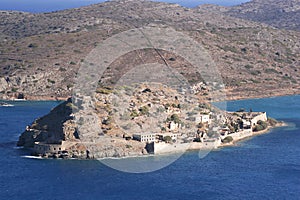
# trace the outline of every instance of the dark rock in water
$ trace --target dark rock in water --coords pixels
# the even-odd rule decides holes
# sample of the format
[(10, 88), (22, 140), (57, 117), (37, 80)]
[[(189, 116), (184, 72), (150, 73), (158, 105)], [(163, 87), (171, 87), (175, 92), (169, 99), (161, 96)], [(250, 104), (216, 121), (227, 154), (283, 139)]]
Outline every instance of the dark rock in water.
[(88, 150), (86, 150), (86, 159), (90, 159), (90, 155), (89, 157), (90, 151)]
[(59, 155), (55, 153), (51, 156), (55, 159), (59, 158)]
[(45, 158), (49, 158), (49, 155), (47, 154), (43, 154), (42, 157)]

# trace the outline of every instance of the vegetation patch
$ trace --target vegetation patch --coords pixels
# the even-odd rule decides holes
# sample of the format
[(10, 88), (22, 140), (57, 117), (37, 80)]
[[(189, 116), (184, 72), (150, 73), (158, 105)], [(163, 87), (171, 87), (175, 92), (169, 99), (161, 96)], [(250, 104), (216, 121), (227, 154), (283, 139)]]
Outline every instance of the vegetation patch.
[(233, 141), (233, 138), (230, 136), (225, 137), (222, 141), (222, 143), (226, 143), (224, 144), (229, 143)]
[(260, 120), (257, 122), (257, 124), (253, 129), (254, 132), (256, 132), (264, 130), (268, 127), (268, 123)]

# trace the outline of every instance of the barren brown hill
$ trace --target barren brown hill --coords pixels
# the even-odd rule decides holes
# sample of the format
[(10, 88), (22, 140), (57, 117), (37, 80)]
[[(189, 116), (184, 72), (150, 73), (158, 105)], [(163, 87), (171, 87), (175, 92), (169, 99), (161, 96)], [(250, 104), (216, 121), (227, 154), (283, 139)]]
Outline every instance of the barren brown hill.
[[(151, 24), (160, 24), (167, 25), (185, 33), (200, 43), (211, 55), (218, 67), (226, 85), (229, 99), (264, 96), (269, 96), (299, 93), (299, 83), (300, 79), (299, 68), (299, 49), (300, 33), (295, 31), (281, 30), (262, 24), (231, 17), (206, 9), (189, 9), (173, 4), (145, 1), (131, 1), (115, 1), (74, 9), (50, 13), (35, 14), (16, 12), (1, 12), (0, 33), (0, 88), (1, 98), (15, 98), (20, 93), (24, 93), (25, 97), (33, 99), (64, 98), (70, 95), (72, 90), (76, 73), (87, 54), (103, 41), (111, 36), (124, 31)], [(175, 57), (173, 54), (164, 53), (165, 58)], [(120, 58), (120, 60), (126, 61), (128, 66), (131, 59)], [(162, 58), (156, 57), (157, 63)], [(145, 57), (154, 56), (151, 53)]]
[(244, 19), (263, 23), (282, 29), (293, 30), (300, 31), (300, 0), (252, 0), (252, 1), (244, 3), (240, 5), (231, 7), (213, 6), (211, 5), (207, 6), (199, 6), (208, 9), (212, 11), (219, 12), (223, 13), (227, 15)]

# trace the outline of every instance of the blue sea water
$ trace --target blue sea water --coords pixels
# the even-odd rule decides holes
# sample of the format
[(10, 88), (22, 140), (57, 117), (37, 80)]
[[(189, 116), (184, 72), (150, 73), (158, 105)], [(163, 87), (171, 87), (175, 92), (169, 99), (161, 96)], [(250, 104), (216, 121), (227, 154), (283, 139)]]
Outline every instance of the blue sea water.
[[(73, 8), (104, 2), (106, 0), (0, 0), (0, 10), (13, 10), (31, 12), (33, 13), (48, 12)], [(156, 1), (160, 1), (172, 3), (177, 3), (183, 6), (190, 7), (195, 7), (202, 4), (215, 4), (225, 6), (231, 6), (240, 4), (251, 0), (153, 0)]]
[(68, 200), (91, 200), (95, 199), (106, 200), (114, 199), (118, 200), (171, 199), (185, 200), (200, 199), (250, 199), (299, 199), (300, 195), (300, 104), (300, 96), (290, 96), (262, 99), (256, 99), (228, 102), (228, 110), (237, 110), (242, 107), (247, 109), (251, 108), (256, 111), (267, 111), (270, 116), (288, 122), (290, 126), (273, 129), (269, 134), (257, 136), (251, 139), (241, 142), (236, 147), (227, 147), (210, 153), (201, 160), (197, 151), (187, 153), (175, 162), (167, 167), (154, 172), (142, 174), (130, 174), (114, 170), (96, 161), (62, 160), (44, 160), (32, 159), (21, 157), (28, 153), (24, 150), (15, 148), (18, 137), (26, 125), (32, 122), (35, 118), (47, 114), (58, 102), (15, 102), (15, 107), (0, 107), (0, 199), (45, 200), (63, 199)]

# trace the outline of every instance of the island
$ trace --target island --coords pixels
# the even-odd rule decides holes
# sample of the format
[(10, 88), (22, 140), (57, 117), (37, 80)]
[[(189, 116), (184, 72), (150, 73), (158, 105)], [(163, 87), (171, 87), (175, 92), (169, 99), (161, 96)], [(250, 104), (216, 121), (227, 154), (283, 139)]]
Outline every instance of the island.
[[(271, 128), (282, 124), (273, 119), (268, 117), (266, 112), (255, 112), (242, 109), (235, 112), (222, 111), (205, 100), (198, 99), (193, 102), (185, 96), (172, 89), (162, 85), (142, 84), (135, 87), (123, 87), (117, 91), (113, 88), (103, 87), (98, 88), (95, 95), (96, 99), (93, 103), (97, 121), (91, 119), (91, 114), (83, 112), (70, 98), (55, 108), (47, 115), (36, 120), (32, 124), (28, 125), (20, 137), (17, 145), (29, 148), (33, 155), (48, 158), (62, 158), (95, 159), (117, 157), (117, 158), (137, 156), (167, 154), (201, 149), (211, 150), (225, 146), (232, 145), (237, 141), (259, 134), (265, 133)], [(208, 89), (202, 86), (202, 91), (198, 91), (198, 96)], [(119, 97), (114, 100), (113, 96)]]

